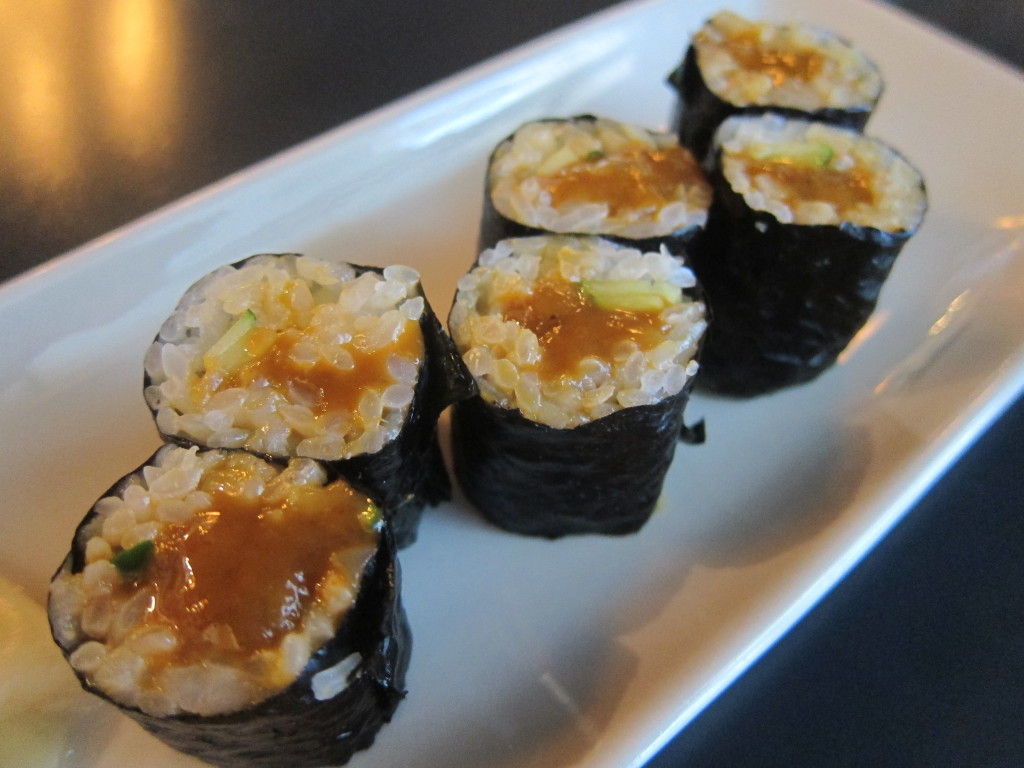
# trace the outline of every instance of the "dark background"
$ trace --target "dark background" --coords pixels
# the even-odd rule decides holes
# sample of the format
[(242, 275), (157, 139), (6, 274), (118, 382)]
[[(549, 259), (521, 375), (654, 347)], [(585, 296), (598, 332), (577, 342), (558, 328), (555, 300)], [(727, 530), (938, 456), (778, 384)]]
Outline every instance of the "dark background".
[[(0, 0), (0, 278), (4, 280), (246, 166), (526, 40), (614, 3), (603, 0), (458, 0), (414, 1), (96, 0), (92, 2)], [(1024, 482), (1024, 402), (1018, 401), (840, 586), (649, 764), (651, 768), (674, 766), (1024, 766)], [(1024, 67), (1024, 3), (1011, 0), (909, 0), (895, 3), (1017, 66)], [(160, 82), (140, 82), (132, 63), (145, 62)], [(112, 46), (114, 40), (138, 40), (137, 48)]]

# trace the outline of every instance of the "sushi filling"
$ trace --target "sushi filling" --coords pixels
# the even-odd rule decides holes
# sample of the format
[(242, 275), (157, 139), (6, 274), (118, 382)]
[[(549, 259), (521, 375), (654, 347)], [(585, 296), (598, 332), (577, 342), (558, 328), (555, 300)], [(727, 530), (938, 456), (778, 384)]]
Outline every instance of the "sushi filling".
[(672, 135), (655, 133), (611, 120), (590, 119), (539, 121), (523, 126), (495, 151), (489, 174), (490, 195), (498, 213), (521, 224), (553, 232), (611, 235), (632, 238), (662, 237), (705, 222), (712, 194), (696, 160)]
[(278, 457), (300, 456), (332, 461), (378, 451), (399, 434), (412, 399), (425, 351), (419, 321), (425, 309), (416, 271), (407, 267), (390, 266), (380, 274), (369, 270), (360, 274), (350, 265), (292, 255), (255, 257), (239, 267), (221, 267), (188, 292), (146, 355), (145, 366), (150, 383), (144, 392), (162, 433), (211, 447), (244, 449)]
[(882, 89), (881, 77), (876, 67), (858, 50), (832, 34), (798, 23), (774, 24), (750, 21), (734, 13), (724, 11), (715, 15), (692, 38), (699, 68), (707, 88), (722, 99), (737, 106), (776, 106), (808, 111), (826, 108), (849, 108), (873, 105), (877, 101)]
[(167, 446), (141, 472), (131, 475), (117, 495), (102, 498), (95, 507), (96, 516), (83, 531), (85, 564), (80, 573), (62, 572), (51, 585), (51, 618), (57, 640), (70, 654), (70, 664), (112, 700), (156, 716), (191, 713), (205, 716), (233, 712), (258, 703), (291, 684), (307, 664), (313, 652), (333, 636), (354, 600), (363, 570), (378, 546), (381, 514), (371, 500), (341, 481), (327, 483), (323, 467), (308, 459), (294, 459), (285, 470), (243, 452), (205, 451)]
[(704, 303), (689, 299), (682, 290), (696, 285), (694, 275), (679, 259), (666, 253), (645, 253), (596, 238), (536, 237), (505, 240), (481, 255), (477, 266), (460, 280), (449, 323), (453, 339), (479, 385), (482, 398), (500, 408), (517, 409), (528, 419), (560, 429), (577, 426), (628, 407), (654, 404), (681, 391), (698, 368), (695, 356), (706, 325)]
[(913, 167), (893, 150), (882, 143), (850, 130), (770, 115), (756, 118), (740, 117), (728, 119), (716, 133), (716, 143), (722, 150), (721, 163), (722, 171), (731, 188), (743, 197), (751, 209), (768, 212), (781, 222), (803, 225), (838, 225), (844, 222), (891, 232), (916, 229), (925, 211), (922, 177)]

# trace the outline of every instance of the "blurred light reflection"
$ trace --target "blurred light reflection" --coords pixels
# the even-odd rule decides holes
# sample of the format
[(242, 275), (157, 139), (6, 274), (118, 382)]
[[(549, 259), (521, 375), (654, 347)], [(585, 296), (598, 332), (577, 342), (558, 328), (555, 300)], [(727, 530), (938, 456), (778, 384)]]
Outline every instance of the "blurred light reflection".
[(154, 156), (175, 132), (173, 124), (180, 116), (178, 27), (173, 13), (176, 5), (165, 0), (109, 0), (101, 6), (106, 10), (97, 19), (98, 34), (108, 35), (108, 46), (92, 53), (104, 55), (104, 65), (99, 85), (104, 91), (104, 103), (110, 138), (117, 143), (119, 150), (136, 160), (153, 162)]
[(950, 327), (959, 311), (963, 310), (967, 303), (971, 291), (966, 291), (954, 299), (948, 306), (944, 313), (930, 328), (928, 332), (931, 336), (937, 335)]
[(76, 113), (76, 89), (73, 70), (68, 60), (73, 34), (61, 13), (61, 0), (5, 5), (0, 10), (0, 72), (5, 73), (5, 85), (0, 92), (4, 123), (10, 127), (9, 145), (4, 148), (12, 166), (9, 172), (30, 178), (34, 186), (49, 188), (62, 186), (80, 172), (80, 150), (73, 145), (77, 133), (70, 128), (80, 119)]
[(21, 179), (24, 186), (44, 193), (83, 184), (90, 173), (90, 164), (125, 161), (150, 167), (160, 165), (172, 139), (180, 133), (176, 122), (181, 119), (180, 24), (175, 3), (164, 0), (93, 0), (85, 6), (74, 0), (33, 0), (29, 2), (0, 2), (0, 123), (11, 133), (2, 139), (0, 169)]
[(884, 326), (888, 319), (889, 315), (888, 311), (876, 309), (858, 332), (838, 356), (837, 361), (837, 365), (844, 365), (851, 356), (855, 354), (858, 349)]
[(1009, 215), (996, 218), (995, 225), (997, 229), (1024, 229), (1024, 215)]

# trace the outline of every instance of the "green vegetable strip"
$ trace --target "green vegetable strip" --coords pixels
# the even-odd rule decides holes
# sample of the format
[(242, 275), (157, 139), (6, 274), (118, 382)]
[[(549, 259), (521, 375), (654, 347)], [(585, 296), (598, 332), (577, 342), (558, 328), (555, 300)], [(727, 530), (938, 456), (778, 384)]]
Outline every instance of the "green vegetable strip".
[(118, 553), (111, 559), (111, 563), (123, 573), (129, 573), (139, 571), (147, 565), (155, 550), (155, 543), (151, 540), (145, 540), (133, 546)]

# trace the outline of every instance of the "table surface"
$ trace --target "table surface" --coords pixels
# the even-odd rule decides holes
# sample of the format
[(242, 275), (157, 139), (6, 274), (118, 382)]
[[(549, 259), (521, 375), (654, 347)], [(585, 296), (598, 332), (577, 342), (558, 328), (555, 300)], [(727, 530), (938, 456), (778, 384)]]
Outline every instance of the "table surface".
[[(89, 3), (0, 1), (0, 281), (12, 277), (237, 170), (555, 27), (613, 4), (607, 0), (488, 0), (485, 13), (471, 0), (270, 3), (261, 1), (95, 0)], [(648, 764), (651, 768), (715, 766), (1024, 766), (1024, 603), (1017, 592), (1024, 581), (1024, 439), (1024, 400), (1018, 400), (885, 539), (826, 599)], [(907, 0), (895, 3), (1024, 69), (1024, 4), (1005, 0)], [(144, 64), (158, 81), (143, 83), (135, 76)]]

